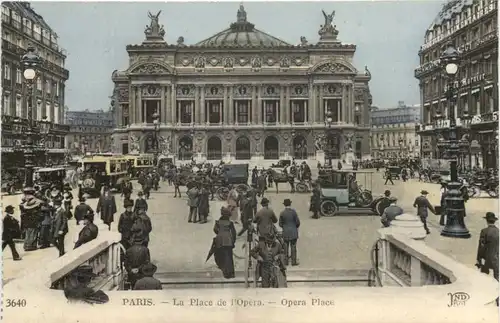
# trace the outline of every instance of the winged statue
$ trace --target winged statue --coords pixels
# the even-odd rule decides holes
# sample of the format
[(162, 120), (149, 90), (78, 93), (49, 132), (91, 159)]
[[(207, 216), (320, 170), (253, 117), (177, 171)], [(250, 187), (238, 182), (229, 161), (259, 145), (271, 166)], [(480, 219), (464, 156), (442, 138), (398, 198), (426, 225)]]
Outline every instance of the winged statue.
[(331, 26), (333, 22), (333, 19), (335, 15), (335, 10), (333, 11), (332, 12), (330, 15), (328, 14), (323, 10), (322, 9), (323, 16), (324, 14), (325, 22), (324, 27)]

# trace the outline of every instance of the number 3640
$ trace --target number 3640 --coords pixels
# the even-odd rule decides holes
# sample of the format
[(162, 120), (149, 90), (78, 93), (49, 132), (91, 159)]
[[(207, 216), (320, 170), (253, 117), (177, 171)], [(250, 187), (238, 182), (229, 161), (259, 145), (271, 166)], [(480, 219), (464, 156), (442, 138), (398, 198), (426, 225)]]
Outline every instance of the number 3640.
[(5, 306), (8, 307), (26, 307), (27, 303), (25, 299), (6, 299), (5, 302)]

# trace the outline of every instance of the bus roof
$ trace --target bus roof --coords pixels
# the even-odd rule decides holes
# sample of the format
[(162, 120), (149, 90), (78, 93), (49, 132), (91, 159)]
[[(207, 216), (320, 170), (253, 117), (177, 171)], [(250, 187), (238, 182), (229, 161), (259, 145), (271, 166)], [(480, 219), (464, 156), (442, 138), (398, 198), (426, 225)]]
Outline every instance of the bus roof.
[(35, 170), (35, 172), (45, 172), (58, 171), (65, 170), (67, 169), (60, 167), (54, 168), (48, 167), (50, 168), (40, 168)]

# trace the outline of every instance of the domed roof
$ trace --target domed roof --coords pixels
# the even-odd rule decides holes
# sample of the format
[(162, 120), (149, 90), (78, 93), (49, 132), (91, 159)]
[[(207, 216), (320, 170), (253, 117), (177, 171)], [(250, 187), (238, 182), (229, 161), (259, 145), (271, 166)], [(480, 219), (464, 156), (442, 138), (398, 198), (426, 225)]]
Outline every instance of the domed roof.
[(431, 29), (435, 26), (440, 25), (445, 21), (452, 19), (453, 15), (460, 14), (466, 6), (467, 7), (472, 6), (475, 0), (450, 0), (446, 3), (445, 3), (437, 16), (434, 20), (433, 23), (429, 29)]
[(222, 31), (206, 39), (195, 44), (195, 46), (208, 47), (285, 47), (294, 46), (255, 28), (254, 24), (247, 22), (246, 13), (242, 4), (237, 14), (237, 22), (231, 24), (229, 28)]

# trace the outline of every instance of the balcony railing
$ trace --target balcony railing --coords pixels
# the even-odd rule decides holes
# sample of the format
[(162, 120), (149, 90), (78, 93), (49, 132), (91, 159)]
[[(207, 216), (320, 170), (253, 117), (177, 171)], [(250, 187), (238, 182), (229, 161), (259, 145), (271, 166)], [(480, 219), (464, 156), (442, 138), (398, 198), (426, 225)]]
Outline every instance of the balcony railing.
[(431, 71), (439, 67), (440, 65), (440, 59), (435, 59), (437, 60), (430, 61), (420, 66), (415, 69), (415, 77), (417, 77), (426, 72)]
[(222, 158), (222, 151), (220, 150), (208, 150), (207, 155), (207, 159), (210, 160), (221, 160)]

